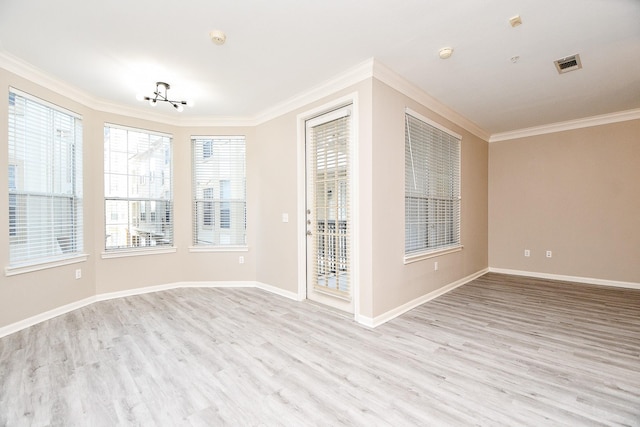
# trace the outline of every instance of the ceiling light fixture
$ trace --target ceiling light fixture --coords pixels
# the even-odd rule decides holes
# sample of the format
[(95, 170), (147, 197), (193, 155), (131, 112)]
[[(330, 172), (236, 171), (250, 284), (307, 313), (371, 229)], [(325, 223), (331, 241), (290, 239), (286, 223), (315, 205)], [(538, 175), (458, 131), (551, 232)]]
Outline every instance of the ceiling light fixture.
[(439, 57), (442, 59), (447, 59), (451, 56), (453, 52), (453, 48), (449, 47), (444, 47), (439, 50)]
[(189, 101), (176, 101), (168, 99), (167, 91), (170, 89), (170, 84), (163, 82), (156, 82), (156, 89), (153, 97), (138, 95), (137, 98), (142, 101), (149, 101), (150, 106), (156, 106), (159, 101), (163, 102), (167, 102), (171, 104), (177, 111), (182, 112), (184, 108), (184, 105), (192, 106), (192, 103)]

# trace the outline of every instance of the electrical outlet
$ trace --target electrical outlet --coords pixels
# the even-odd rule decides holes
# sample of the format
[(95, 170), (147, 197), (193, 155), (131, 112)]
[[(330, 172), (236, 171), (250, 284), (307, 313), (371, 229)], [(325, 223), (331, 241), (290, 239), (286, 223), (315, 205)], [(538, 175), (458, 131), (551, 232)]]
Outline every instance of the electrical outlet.
[(245, 260), (244, 261), (244, 256), (239, 256), (239, 264), (244, 264)]
[(82, 270), (80, 269), (76, 269), (75, 272), (75, 279), (80, 279), (82, 276)]
[(548, 258), (552, 258), (552, 251), (548, 250), (546, 252), (546, 257)]
[(288, 213), (282, 213), (282, 222), (284, 223), (288, 223), (289, 221), (289, 217)]
[(438, 269), (438, 263), (436, 260), (434, 263), (434, 271), (437, 271)]
[(525, 249), (524, 252), (524, 256), (526, 257), (530, 257), (530, 251), (529, 249)]

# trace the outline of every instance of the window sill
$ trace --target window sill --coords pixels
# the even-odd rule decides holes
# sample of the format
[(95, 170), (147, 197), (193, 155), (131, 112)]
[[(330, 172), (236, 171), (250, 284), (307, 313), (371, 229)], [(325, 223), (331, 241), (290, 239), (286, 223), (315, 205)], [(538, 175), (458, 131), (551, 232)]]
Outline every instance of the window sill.
[(116, 250), (109, 252), (104, 252), (100, 255), (102, 259), (107, 259), (129, 257), (142, 256), (164, 254), (174, 253), (178, 251), (176, 247), (162, 247), (157, 249), (130, 249)]
[(5, 267), (5, 276), (11, 276), (43, 270), (76, 263), (86, 262), (88, 258), (89, 254), (79, 254), (71, 257), (48, 262), (10, 267)]
[(189, 246), (189, 252), (193, 253), (220, 252), (249, 252), (249, 246), (209, 246), (204, 245), (200, 246)]
[(440, 256), (460, 251), (464, 248), (461, 244), (460, 246), (450, 247), (429, 252), (425, 252), (416, 254), (409, 255), (404, 257), (404, 265)]

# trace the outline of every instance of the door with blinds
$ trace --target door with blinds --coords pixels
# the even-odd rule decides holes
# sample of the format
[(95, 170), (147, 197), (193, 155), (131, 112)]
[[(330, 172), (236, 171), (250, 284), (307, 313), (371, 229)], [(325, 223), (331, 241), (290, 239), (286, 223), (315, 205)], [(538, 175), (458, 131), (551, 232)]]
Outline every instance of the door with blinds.
[(350, 209), (350, 174), (351, 148), (352, 140), (350, 107), (347, 106), (306, 121), (306, 177), (307, 185), (306, 220), (307, 242), (307, 298), (349, 312), (353, 312), (351, 271), (352, 267)]

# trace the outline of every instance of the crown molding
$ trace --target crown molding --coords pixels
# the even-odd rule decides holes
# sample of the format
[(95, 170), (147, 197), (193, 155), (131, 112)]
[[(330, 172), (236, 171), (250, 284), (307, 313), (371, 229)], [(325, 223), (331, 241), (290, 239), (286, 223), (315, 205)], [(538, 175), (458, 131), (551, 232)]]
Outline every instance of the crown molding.
[(261, 124), (278, 117), (308, 105), (325, 97), (333, 95), (337, 92), (360, 82), (373, 76), (374, 59), (370, 58), (331, 79), (295, 96), (284, 101), (258, 114), (256, 118), (256, 124)]
[(363, 62), (332, 79), (282, 102), (258, 114), (254, 117), (218, 117), (212, 116), (190, 117), (178, 117), (122, 105), (98, 98), (50, 75), (22, 59), (0, 50), (0, 67), (33, 83), (44, 87), (86, 107), (101, 112), (122, 115), (133, 118), (160, 122), (165, 124), (182, 127), (202, 127), (215, 126), (240, 127), (255, 126), (302, 107), (307, 104), (323, 98), (372, 76), (373, 58)]
[(473, 134), (482, 139), (488, 142), (491, 135), (476, 124), (445, 105), (433, 97), (417, 86), (402, 77), (394, 71), (389, 68), (378, 61), (374, 61), (374, 69), (373, 76), (377, 79), (405, 95), (415, 100), (429, 109)]
[(107, 113), (111, 113), (144, 120), (157, 121), (172, 125), (179, 125), (179, 121), (175, 117), (155, 112), (146, 111), (118, 104), (98, 98), (62, 80), (56, 78), (20, 58), (0, 50), (0, 67), (14, 74), (31, 82), (63, 96), (88, 108)]
[(501, 133), (493, 134), (489, 140), (489, 143), (505, 141), (533, 136), (578, 129), (640, 119), (640, 109), (633, 109), (624, 111), (601, 115), (550, 124)]
[(96, 97), (46, 73), (23, 60), (4, 51), (0, 51), (0, 67), (23, 78), (68, 98), (93, 110), (182, 127), (252, 127), (291, 112), (369, 78), (375, 78), (416, 101), (436, 113), (482, 139), (491, 143), (582, 128), (640, 119), (640, 109), (636, 109), (499, 133), (491, 134), (436, 99), (372, 57), (335, 77), (259, 113), (253, 117), (220, 117), (212, 116), (190, 117), (180, 117), (118, 104)]
[(94, 98), (87, 93), (61, 80), (55, 78), (29, 63), (4, 51), (0, 51), (0, 67), (29, 81), (44, 87), (54, 92), (61, 94), (74, 101), (91, 108), (91, 105), (95, 103)]

